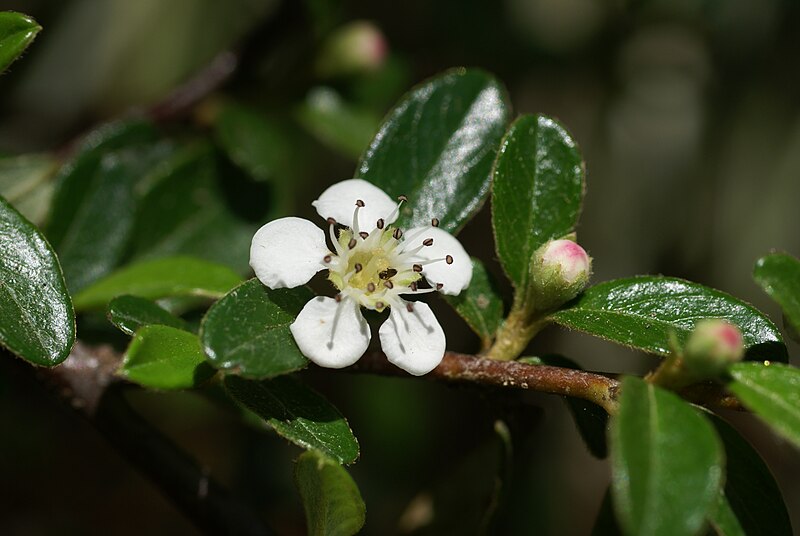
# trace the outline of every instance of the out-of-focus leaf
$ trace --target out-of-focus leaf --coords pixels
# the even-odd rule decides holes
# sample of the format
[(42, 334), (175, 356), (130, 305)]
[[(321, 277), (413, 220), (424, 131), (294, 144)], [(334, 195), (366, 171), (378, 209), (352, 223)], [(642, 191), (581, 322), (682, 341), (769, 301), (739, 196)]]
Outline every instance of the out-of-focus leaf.
[(800, 260), (790, 255), (783, 253), (776, 253), (761, 258), (757, 261), (754, 271), (754, 280), (781, 306), (791, 333), (800, 333)]
[(548, 241), (566, 236), (574, 230), (580, 213), (585, 186), (583, 161), (576, 144), (564, 127), (553, 119), (542, 115), (527, 115), (519, 118), (511, 125), (502, 142), (493, 168), (494, 180), (492, 192), (492, 216), (498, 256), (508, 276), (518, 289), (525, 289), (528, 283), (529, 267), (533, 253)]
[(754, 448), (729, 424), (719, 417), (710, 412), (706, 412), (724, 445), (727, 460), (725, 488), (719, 499), (718, 511), (712, 515), (712, 522), (723, 536), (742, 534), (749, 536), (789, 536), (793, 534), (789, 515), (780, 490), (769, 469)]
[(735, 364), (730, 371), (733, 381), (728, 384), (728, 389), (734, 393), (744, 405), (767, 423), (778, 433), (800, 448), (800, 369), (778, 363), (765, 364), (753, 362)]
[(457, 296), (445, 296), (446, 301), (451, 305), (481, 339), (484, 348), (488, 348), (491, 344), (503, 318), (503, 301), (492, 279), (479, 259), (472, 257), (473, 272), (472, 279), (469, 286)]
[(782, 361), (788, 360), (787, 351), (779, 331), (769, 318), (750, 305), (720, 291), (681, 279), (656, 276), (641, 276), (604, 282), (588, 289), (566, 308), (553, 314), (551, 318), (559, 324), (621, 344), (652, 353), (666, 355), (670, 352), (670, 336), (675, 334), (681, 342), (685, 341), (697, 321), (706, 318), (719, 318), (727, 320), (742, 331), (748, 358), (760, 358)]
[(182, 319), (173, 315), (169, 312), (150, 300), (130, 295), (123, 295), (115, 298), (110, 301), (107, 312), (109, 320), (122, 331), (131, 336), (139, 329), (147, 325), (164, 325), (188, 331), (188, 324)]
[(258, 415), (281, 436), (306, 449), (316, 449), (337, 460), (341, 463), (352, 463), (359, 457), (359, 445), (346, 420), (336, 408), (321, 395), (297, 379), (290, 376), (282, 376), (269, 380), (250, 380), (235, 376), (226, 376), (225, 385), (230, 395), (241, 404)]
[(103, 308), (115, 297), (125, 294), (130, 294), (149, 299), (177, 296), (192, 296), (210, 298), (220, 298), (241, 282), (241, 278), (227, 267), (190, 257), (168, 257), (129, 265), (114, 272), (78, 293), (74, 298), (75, 309), (80, 311)]
[(612, 490), (615, 509), (621, 526), (626, 534), (641, 536), (657, 535), (672, 536), (691, 536), (697, 534), (714, 508), (722, 485), (725, 459), (723, 447), (711, 424), (686, 402), (674, 394), (634, 377), (628, 377), (623, 380), (618, 414), (611, 420), (609, 437), (612, 471)]
[[(270, 200), (261, 183), (238, 181), (231, 168), (223, 178), (220, 163), (209, 146), (200, 144), (188, 147), (176, 155), (141, 201), (133, 234), (133, 251), (135, 257), (145, 259), (174, 255), (187, 255), (227, 265), (242, 274), (248, 272), (250, 242), (259, 224), (263, 223), (270, 208)], [(247, 217), (240, 214), (254, 209), (258, 213)]]
[(346, 102), (335, 90), (325, 87), (318, 87), (311, 90), (304, 101), (297, 110), (297, 118), (303, 126), (323, 143), (345, 156), (355, 160), (362, 154), (369, 144), (378, 128), (381, 119), (368, 110), (360, 109)]
[(270, 290), (256, 279), (252, 279), (234, 289), (210, 308), (202, 322), (201, 337), (208, 358), (212, 365), (227, 372), (253, 378), (268, 378), (294, 371), (305, 367), (309, 363), (299, 350), (289, 329), (290, 325), (308, 301), (315, 296), (306, 288)]
[(0, 194), (11, 204), (27, 219), (37, 225), (43, 222), (47, 214), (54, 187), (51, 179), (57, 168), (57, 162), (52, 156), (45, 154), (26, 154), (22, 155), (0, 158)]
[(452, 232), (459, 230), (480, 208), (489, 192), (492, 164), (507, 123), (509, 112), (505, 90), (493, 76), (480, 70), (455, 69), (424, 82), (406, 94), (389, 114), (359, 162), (355, 176), (372, 182), (392, 196), (405, 195), (410, 199), (403, 207), (398, 223), (401, 227), (428, 226), (432, 218), (439, 218), (443, 229)]
[(170, 390), (191, 388), (200, 385), (214, 375), (215, 371), (206, 361), (199, 340), (195, 334), (169, 326), (159, 325), (146, 325), (136, 332), (127, 349), (119, 373), (129, 380), (149, 388)]
[(34, 19), (24, 14), (13, 12), (0, 12), (0, 72), (5, 71), (12, 62), (17, 59), (32, 42), (42, 28)]
[(344, 468), (338, 463), (319, 452), (311, 450), (304, 453), (296, 460), (294, 474), (295, 483), (303, 501), (307, 524), (307, 534), (314, 536), (351, 536), (359, 532), (365, 522), (366, 508), (356, 483)]
[(50, 246), (38, 230), (0, 196), (0, 344), (19, 356), (36, 365), (53, 366), (62, 362), (68, 356), (75, 339), (75, 322), (73, 308), (56, 255)]

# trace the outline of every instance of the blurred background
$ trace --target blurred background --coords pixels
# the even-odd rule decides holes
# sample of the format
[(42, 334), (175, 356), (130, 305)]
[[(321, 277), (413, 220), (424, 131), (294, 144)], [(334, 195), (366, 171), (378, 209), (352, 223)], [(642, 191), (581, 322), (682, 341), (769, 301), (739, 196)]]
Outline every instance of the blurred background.
[[(229, 202), (238, 235), (182, 246), (246, 272), (249, 238), (257, 226), (282, 213), (314, 218), (310, 203), (327, 185), (352, 175), (357, 158), (394, 102), (415, 83), (455, 65), (488, 69), (506, 84), (514, 114), (542, 112), (559, 118), (576, 138), (586, 159), (588, 191), (577, 238), (594, 258), (594, 282), (641, 273), (660, 273), (692, 279), (748, 300), (781, 324), (779, 311), (750, 278), (755, 259), (775, 249), (800, 256), (800, 32), (800, 4), (786, 0), (450, 0), (389, 3), (361, 1), (197, 0), (0, 1), (0, 10), (18, 10), (33, 16), (45, 28), (24, 57), (0, 78), (0, 155), (35, 159), (29, 184), (14, 192), (0, 191), (37, 223), (45, 224), (54, 171), (83, 136), (101, 123), (125, 117), (151, 117), (165, 137), (202, 146), (215, 170), (211, 180), (227, 199), (247, 191), (247, 202)], [(367, 503), (365, 534), (470, 534), (481, 524), (481, 506), (494, 489), (504, 443), (496, 438), (495, 419), (503, 418), (512, 432), (513, 464), (493, 532), (512, 534), (588, 534), (608, 484), (608, 464), (588, 454), (561, 399), (519, 392), (496, 397), (482, 390), (405, 380), (310, 371), (304, 374), (344, 412), (361, 443), (362, 459), (350, 469)], [(85, 422), (47, 393), (26, 364), (5, 358), (0, 361), (0, 478), (0, 534), (194, 534), (196, 529)], [(300, 451), (267, 433), (242, 426), (199, 394), (132, 393), (134, 407), (206, 466), (207, 470), (262, 515), (280, 534), (303, 534), (301, 503), (292, 486), (292, 460)], [(590, 370), (643, 373), (656, 360), (582, 335), (551, 328), (535, 341), (530, 353), (563, 353)], [(800, 468), (796, 451), (746, 415), (725, 415), (750, 439), (774, 471), (796, 526), (800, 528)], [(460, 234), (469, 252), (485, 261), (509, 299), (510, 290), (494, 257), (488, 205)], [(454, 351), (475, 352), (479, 342), (445, 303), (431, 299)], [(795, 366), (800, 347), (789, 343)], [(250, 124), (244, 135), (233, 125)]]

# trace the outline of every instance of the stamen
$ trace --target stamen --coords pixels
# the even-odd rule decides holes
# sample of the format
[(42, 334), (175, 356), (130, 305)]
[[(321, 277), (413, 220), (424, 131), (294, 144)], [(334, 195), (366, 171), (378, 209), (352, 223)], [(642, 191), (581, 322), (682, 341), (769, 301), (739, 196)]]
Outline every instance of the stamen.
[(398, 197), (399, 203), (392, 212), (387, 218), (388, 220), (392, 222), (396, 220), (398, 215), (399, 215), (399, 211), (403, 203), (409, 199), (404, 195)]
[(436, 290), (440, 290), (442, 289), (444, 285), (441, 283), (437, 283), (436, 286)]
[(367, 286), (367, 289), (370, 293), (375, 291), (375, 284), (371, 282), (369, 282)]
[(358, 217), (359, 209), (364, 207), (365, 203), (360, 199), (355, 202), (356, 207), (354, 210), (352, 228), (355, 234), (359, 234), (360, 231)]
[(391, 278), (397, 274), (397, 270), (393, 268), (389, 268), (379, 273), (379, 278), (383, 280), (386, 280)]
[(449, 265), (453, 264), (454, 261), (452, 256), (451, 255), (447, 255), (445, 258), (446, 263)]
[(408, 312), (413, 312), (414, 310), (413, 304), (410, 302), (406, 302), (406, 308)]
[(393, 284), (391, 281), (387, 280), (385, 281), (384, 282), (384, 286), (389, 289), (392, 289), (394, 285)]
[(418, 290), (418, 286), (416, 282), (412, 282), (409, 286), (409, 287), (411, 290), (416, 292)]
[(331, 262), (332, 261), (332, 257), (331, 255), (327, 255), (323, 258), (323, 262), (326, 263), (326, 264)]
[(401, 292), (401, 294), (412, 294), (416, 295), (421, 294), (435, 292), (438, 290), (434, 288), (422, 288), (424, 289), (419, 289), (415, 290), (412, 292)]
[(432, 218), (431, 223), (432, 226), (434, 227), (438, 227), (440, 222), (438, 218)]
[(365, 205), (364, 201), (359, 199), (359, 200), (356, 201), (356, 206), (360, 208), (363, 208)]
[(329, 226), (329, 233), (330, 239), (334, 246), (337, 255), (341, 256), (343, 252), (339, 242), (336, 236), (334, 227), (337, 222), (332, 218), (328, 218)]
[(383, 229), (385, 224), (384, 219), (380, 218), (382, 219), (378, 219), (376, 223), (376, 227), (379, 229)]
[(363, 267), (361, 263), (356, 263), (354, 266), (355, 272), (358, 273), (363, 269)]
[(403, 233), (401, 229), (400, 228), (396, 228), (393, 232), (393, 236), (396, 240), (400, 240), (400, 239), (403, 235)]
[(341, 294), (337, 294), (334, 299), (337, 303), (342, 301), (342, 296)]
[(408, 201), (408, 197), (404, 195), (401, 195), (397, 197), (398, 201), (402, 203), (402, 202), (406, 202)]
[(376, 309), (381, 309), (385, 308), (385, 306), (384, 302), (380, 301), (377, 301), (375, 305)]
[(334, 218), (330, 217), (328, 217), (327, 220), (326, 220), (329, 225), (334, 225), (336, 224), (336, 220)]
[(351, 249), (355, 248), (355, 247), (357, 244), (357, 242), (355, 238), (351, 238), (351, 239), (348, 244), (348, 248)]
[(433, 238), (429, 238), (425, 240), (424, 239), (423, 244), (425, 246), (432, 246), (434, 242)]
[(414, 272), (420, 273), (421, 271), (422, 273), (423, 268), (421, 264), (414, 264), (412, 268)]
[(369, 237), (369, 233), (365, 232), (366, 231), (361, 231), (359, 234), (360, 237), (365, 240)]

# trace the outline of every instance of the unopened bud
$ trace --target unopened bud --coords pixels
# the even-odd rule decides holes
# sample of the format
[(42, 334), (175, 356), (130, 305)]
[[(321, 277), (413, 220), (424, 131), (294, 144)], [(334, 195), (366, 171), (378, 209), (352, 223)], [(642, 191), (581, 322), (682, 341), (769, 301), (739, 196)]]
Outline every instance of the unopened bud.
[(711, 377), (719, 375), (727, 366), (741, 360), (744, 354), (744, 344), (742, 334), (737, 327), (722, 319), (706, 319), (697, 323), (684, 348), (683, 356), (686, 367), (696, 374), (705, 377)]
[(382, 65), (386, 57), (388, 48), (384, 35), (374, 24), (366, 21), (355, 21), (337, 28), (323, 43), (316, 65), (316, 72), (323, 77), (331, 77), (375, 70)]
[(534, 253), (530, 268), (531, 274), (532, 296), (534, 307), (540, 311), (556, 308), (577, 296), (587, 286), (591, 272), (591, 259), (583, 248), (575, 242), (565, 239), (560, 239), (548, 242)]

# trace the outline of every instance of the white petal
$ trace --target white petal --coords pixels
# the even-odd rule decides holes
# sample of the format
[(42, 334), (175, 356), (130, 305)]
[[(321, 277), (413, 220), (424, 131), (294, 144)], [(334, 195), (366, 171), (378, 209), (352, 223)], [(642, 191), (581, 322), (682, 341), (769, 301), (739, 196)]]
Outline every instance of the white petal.
[(269, 222), (258, 230), (252, 240), (250, 252), (250, 264), (259, 280), (270, 288), (292, 288), (306, 283), (319, 271), (325, 268), (323, 259), (329, 252), (325, 239), (324, 232), (310, 221), (294, 217), (286, 217)]
[(371, 339), (371, 334), (367, 323), (360, 311), (358, 304), (353, 300), (345, 298), (340, 302), (328, 297), (316, 297), (307, 303), (289, 328), (303, 355), (318, 365), (331, 368), (342, 368), (353, 364), (365, 353)]
[(378, 219), (384, 219), (386, 224), (394, 222), (397, 218), (395, 211), (397, 203), (378, 187), (362, 179), (348, 179), (335, 184), (326, 189), (312, 204), (323, 218), (333, 218), (340, 224), (351, 227), (357, 200), (362, 200), (365, 206), (359, 210), (359, 224), (360, 230), (369, 232), (374, 228)]
[(470, 284), (472, 273), (472, 263), (470, 258), (459, 241), (449, 233), (437, 227), (413, 228), (404, 234), (412, 239), (404, 244), (404, 250), (410, 250), (422, 245), (423, 241), (429, 238), (433, 238), (433, 245), (423, 247), (415, 256), (415, 261), (424, 261), (444, 258), (448, 255), (452, 256), (454, 262), (450, 265), (443, 261), (423, 265), (422, 275), (432, 284), (443, 284), (442, 293), (452, 295), (457, 295)]
[(413, 375), (419, 376), (428, 373), (438, 365), (443, 358), (446, 346), (446, 341), (444, 332), (428, 305), (422, 302), (413, 302), (413, 310), (409, 312), (405, 306), (407, 302), (401, 300), (401, 305), (392, 307), (390, 316), (380, 327), (379, 332), (382, 348), (389, 361)]

